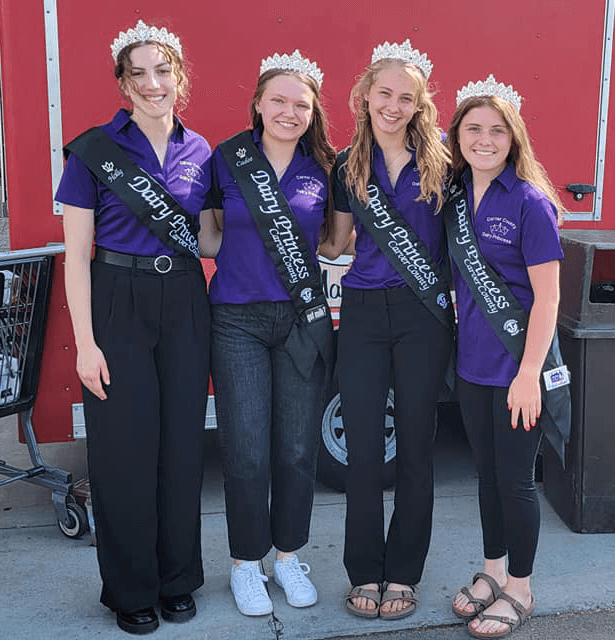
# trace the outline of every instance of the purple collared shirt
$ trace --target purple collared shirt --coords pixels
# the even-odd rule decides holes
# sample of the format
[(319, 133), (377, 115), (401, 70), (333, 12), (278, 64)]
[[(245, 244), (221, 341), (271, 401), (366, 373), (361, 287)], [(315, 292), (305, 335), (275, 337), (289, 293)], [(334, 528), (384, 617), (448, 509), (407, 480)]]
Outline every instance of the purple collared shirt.
[[(527, 267), (564, 258), (558, 232), (556, 208), (543, 192), (517, 177), (514, 165), (509, 165), (493, 180), (482, 198), (472, 222), (481, 252), (485, 259), (508, 286), (515, 297), (527, 312), (531, 309), (534, 298)], [(476, 384), (508, 387), (518, 372), (518, 365), (493, 331), (474, 301), (470, 291), (453, 264), (459, 330), (457, 371), (461, 378)], [(463, 177), (467, 190), (470, 210), (474, 212), (473, 189), (471, 171), (466, 171)]]
[[(436, 263), (440, 263), (443, 231), (442, 217), (436, 214), (436, 201), (434, 197), (431, 202), (415, 201), (420, 194), (420, 176), (416, 161), (416, 153), (413, 149), (411, 159), (401, 171), (393, 189), (387, 172), (383, 153), (378, 145), (374, 145), (372, 168), (376, 178), (392, 205), (411, 227), (428, 249), (432, 258)], [(407, 286), (406, 282), (397, 272), (377, 246), (368, 232), (353, 213), (356, 235), (355, 249), (356, 255), (351, 267), (341, 281), (344, 286), (360, 289), (370, 289)], [(346, 189), (337, 172), (334, 171), (334, 192), (335, 210), (342, 212), (351, 212)]]
[[(285, 301), (290, 299), (273, 261), (264, 245), (252, 216), (219, 148), (213, 154), (212, 200), (214, 208), (223, 209), (223, 239), (216, 261), (217, 268), (210, 285), (210, 299), (213, 304), (238, 304), (273, 301)], [(304, 141), (300, 141), (290, 164), (279, 182), (281, 189), (306, 237), (314, 264), (317, 266), (316, 250), (327, 204), (328, 190), (326, 173), (309, 151)], [(262, 145), (259, 132), (253, 131), (253, 140), (262, 153)]]
[[(184, 127), (178, 119), (170, 138), (162, 167), (149, 141), (125, 109), (120, 109), (111, 122), (101, 127), (113, 139), (132, 160), (160, 183), (187, 212), (195, 216), (198, 229), (198, 216), (201, 210), (210, 207), (206, 201), (211, 179), (210, 163), (211, 149), (203, 137)], [(104, 184), (100, 182), (74, 154), (69, 154), (56, 196), (56, 201), (86, 209), (93, 209), (95, 213), (95, 242), (97, 246), (119, 252), (145, 256), (172, 255), (176, 253), (146, 228), (116, 195)]]

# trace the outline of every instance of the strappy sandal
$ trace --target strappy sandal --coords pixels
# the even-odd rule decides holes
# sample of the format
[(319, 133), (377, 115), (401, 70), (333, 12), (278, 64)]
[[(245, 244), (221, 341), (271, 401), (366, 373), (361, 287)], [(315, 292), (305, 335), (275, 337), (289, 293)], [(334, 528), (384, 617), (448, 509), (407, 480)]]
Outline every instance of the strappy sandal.
[[(418, 599), (419, 585), (411, 585), (409, 590), (398, 590), (388, 589), (387, 583), (383, 584), (384, 592), (381, 599), (380, 618), (388, 620), (400, 619), (410, 615), (415, 612)], [(408, 605), (399, 610), (395, 611), (391, 610), (387, 612), (382, 611), (382, 605), (386, 602), (391, 602), (396, 600)]]
[[(468, 588), (463, 586), (453, 600), (452, 607), (452, 612), (458, 617), (466, 621), (470, 621), (494, 602), (501, 595), (501, 588), (493, 577), (483, 572), (477, 572), (472, 579), (472, 587), (480, 578), (487, 583), (491, 590), (490, 595), (486, 598), (482, 599), (473, 597)], [(465, 606), (469, 604), (473, 605), (474, 609), (470, 612), (463, 609), (455, 607), (454, 601), (460, 593), (469, 599)]]
[[(381, 595), (380, 590), (368, 589), (354, 585), (345, 596), (345, 603), (348, 610), (356, 616), (367, 618), (376, 618), (379, 614), (379, 608), (381, 600)], [(373, 610), (360, 608), (355, 605), (352, 601), (353, 599), (363, 597), (375, 603), (375, 607)]]
[(530, 605), (526, 608), (516, 599), (503, 592), (497, 598), (504, 600), (510, 604), (515, 611), (518, 617), (515, 619), (502, 615), (498, 615), (486, 614), (482, 612), (476, 616), (481, 622), (484, 620), (491, 620), (508, 625), (509, 629), (497, 632), (479, 632), (475, 630), (470, 626), (467, 627), (468, 633), (475, 638), (483, 639), (502, 638), (510, 635), (526, 621), (531, 617), (535, 604), (535, 600), (533, 594)]

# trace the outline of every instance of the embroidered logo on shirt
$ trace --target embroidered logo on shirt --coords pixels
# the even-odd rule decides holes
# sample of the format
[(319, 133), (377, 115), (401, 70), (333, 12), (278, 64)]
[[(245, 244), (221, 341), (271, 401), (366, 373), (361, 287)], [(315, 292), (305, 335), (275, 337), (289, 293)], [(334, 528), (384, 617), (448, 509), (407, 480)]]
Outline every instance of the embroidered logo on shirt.
[(297, 187), (296, 192), (297, 194), (309, 196), (320, 201), (325, 200), (321, 194), (324, 189), (324, 184), (318, 179), (312, 176), (300, 176), (296, 176), (297, 180), (301, 181), (301, 184)]
[(481, 236), (488, 239), (511, 245), (513, 240), (507, 237), (510, 231), (516, 229), (517, 225), (513, 222), (505, 217), (497, 216), (490, 216), (485, 219), (489, 226), (487, 231), (482, 231)]
[(202, 169), (198, 164), (188, 161), (183, 160), (179, 163), (183, 170), (183, 174), (178, 177), (185, 181), (197, 183), (203, 186), (200, 180), (204, 173)]
[(246, 153), (247, 153), (245, 148), (238, 148), (238, 149), (236, 152), (237, 157), (241, 159), (243, 159), (246, 157)]
[(444, 293), (440, 293), (437, 297), (436, 301), (439, 306), (444, 309), (448, 306), (448, 301), (445, 294)]

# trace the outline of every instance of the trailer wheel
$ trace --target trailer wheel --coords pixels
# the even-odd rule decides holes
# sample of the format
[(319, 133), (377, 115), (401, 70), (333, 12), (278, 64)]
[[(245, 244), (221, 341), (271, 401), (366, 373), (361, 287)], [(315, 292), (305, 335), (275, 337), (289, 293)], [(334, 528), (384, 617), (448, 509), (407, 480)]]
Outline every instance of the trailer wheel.
[(66, 506), (68, 514), (68, 524), (66, 524), (60, 520), (58, 520), (58, 525), (62, 533), (67, 537), (77, 539), (81, 537), (86, 531), (88, 527), (87, 513), (83, 507), (78, 502), (69, 502)]
[[(324, 411), (321, 427), (321, 440), (318, 458), (317, 479), (324, 484), (339, 491), (345, 491), (347, 464), (347, 454), (345, 432), (341, 414), (341, 404), (337, 381), (334, 377), (329, 393), (329, 398)], [(384, 435), (385, 441), (385, 454), (383, 476), (383, 488), (387, 488), (393, 485), (395, 481), (396, 449), (394, 418), (394, 395), (393, 390), (389, 389), (387, 404)]]

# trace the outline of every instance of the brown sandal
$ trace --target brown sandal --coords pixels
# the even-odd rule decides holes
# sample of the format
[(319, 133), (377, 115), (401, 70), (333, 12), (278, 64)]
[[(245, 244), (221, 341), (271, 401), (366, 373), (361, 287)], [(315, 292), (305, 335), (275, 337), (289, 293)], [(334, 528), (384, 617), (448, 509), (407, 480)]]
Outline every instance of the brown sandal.
[(470, 626), (467, 627), (468, 633), (475, 638), (483, 639), (502, 638), (511, 634), (527, 620), (531, 617), (535, 604), (534, 596), (532, 595), (531, 602), (527, 609), (516, 599), (503, 592), (497, 598), (504, 600), (510, 604), (516, 613), (518, 617), (515, 619), (502, 615), (498, 615), (486, 614), (482, 612), (476, 616), (481, 622), (484, 620), (491, 620), (505, 624), (509, 626), (508, 630), (496, 632), (479, 632), (475, 630)]
[(418, 600), (419, 585), (411, 585), (409, 590), (398, 590), (388, 589), (386, 582), (383, 586), (384, 590), (381, 600), (381, 605), (386, 602), (391, 602), (399, 599), (404, 604), (410, 605), (396, 611), (383, 612), (380, 607), (380, 618), (388, 620), (401, 619), (414, 613)]
[[(368, 589), (354, 585), (345, 596), (345, 603), (348, 610), (356, 616), (367, 618), (376, 618), (379, 614), (379, 608), (381, 600), (381, 595), (380, 590)], [(374, 602), (376, 606), (373, 610), (369, 609), (363, 609), (356, 606), (352, 601), (352, 599), (361, 597), (365, 598)]]
[[(452, 606), (452, 610), (455, 615), (460, 618), (467, 621), (471, 620), (493, 603), (501, 595), (501, 588), (493, 577), (483, 572), (477, 572), (472, 579), (473, 586), (480, 578), (487, 583), (491, 590), (490, 595), (486, 598), (482, 599), (473, 597), (468, 588), (463, 586), (453, 600)], [(474, 605), (473, 611), (469, 612), (454, 606), (454, 601), (460, 593), (468, 599), (468, 604)]]

